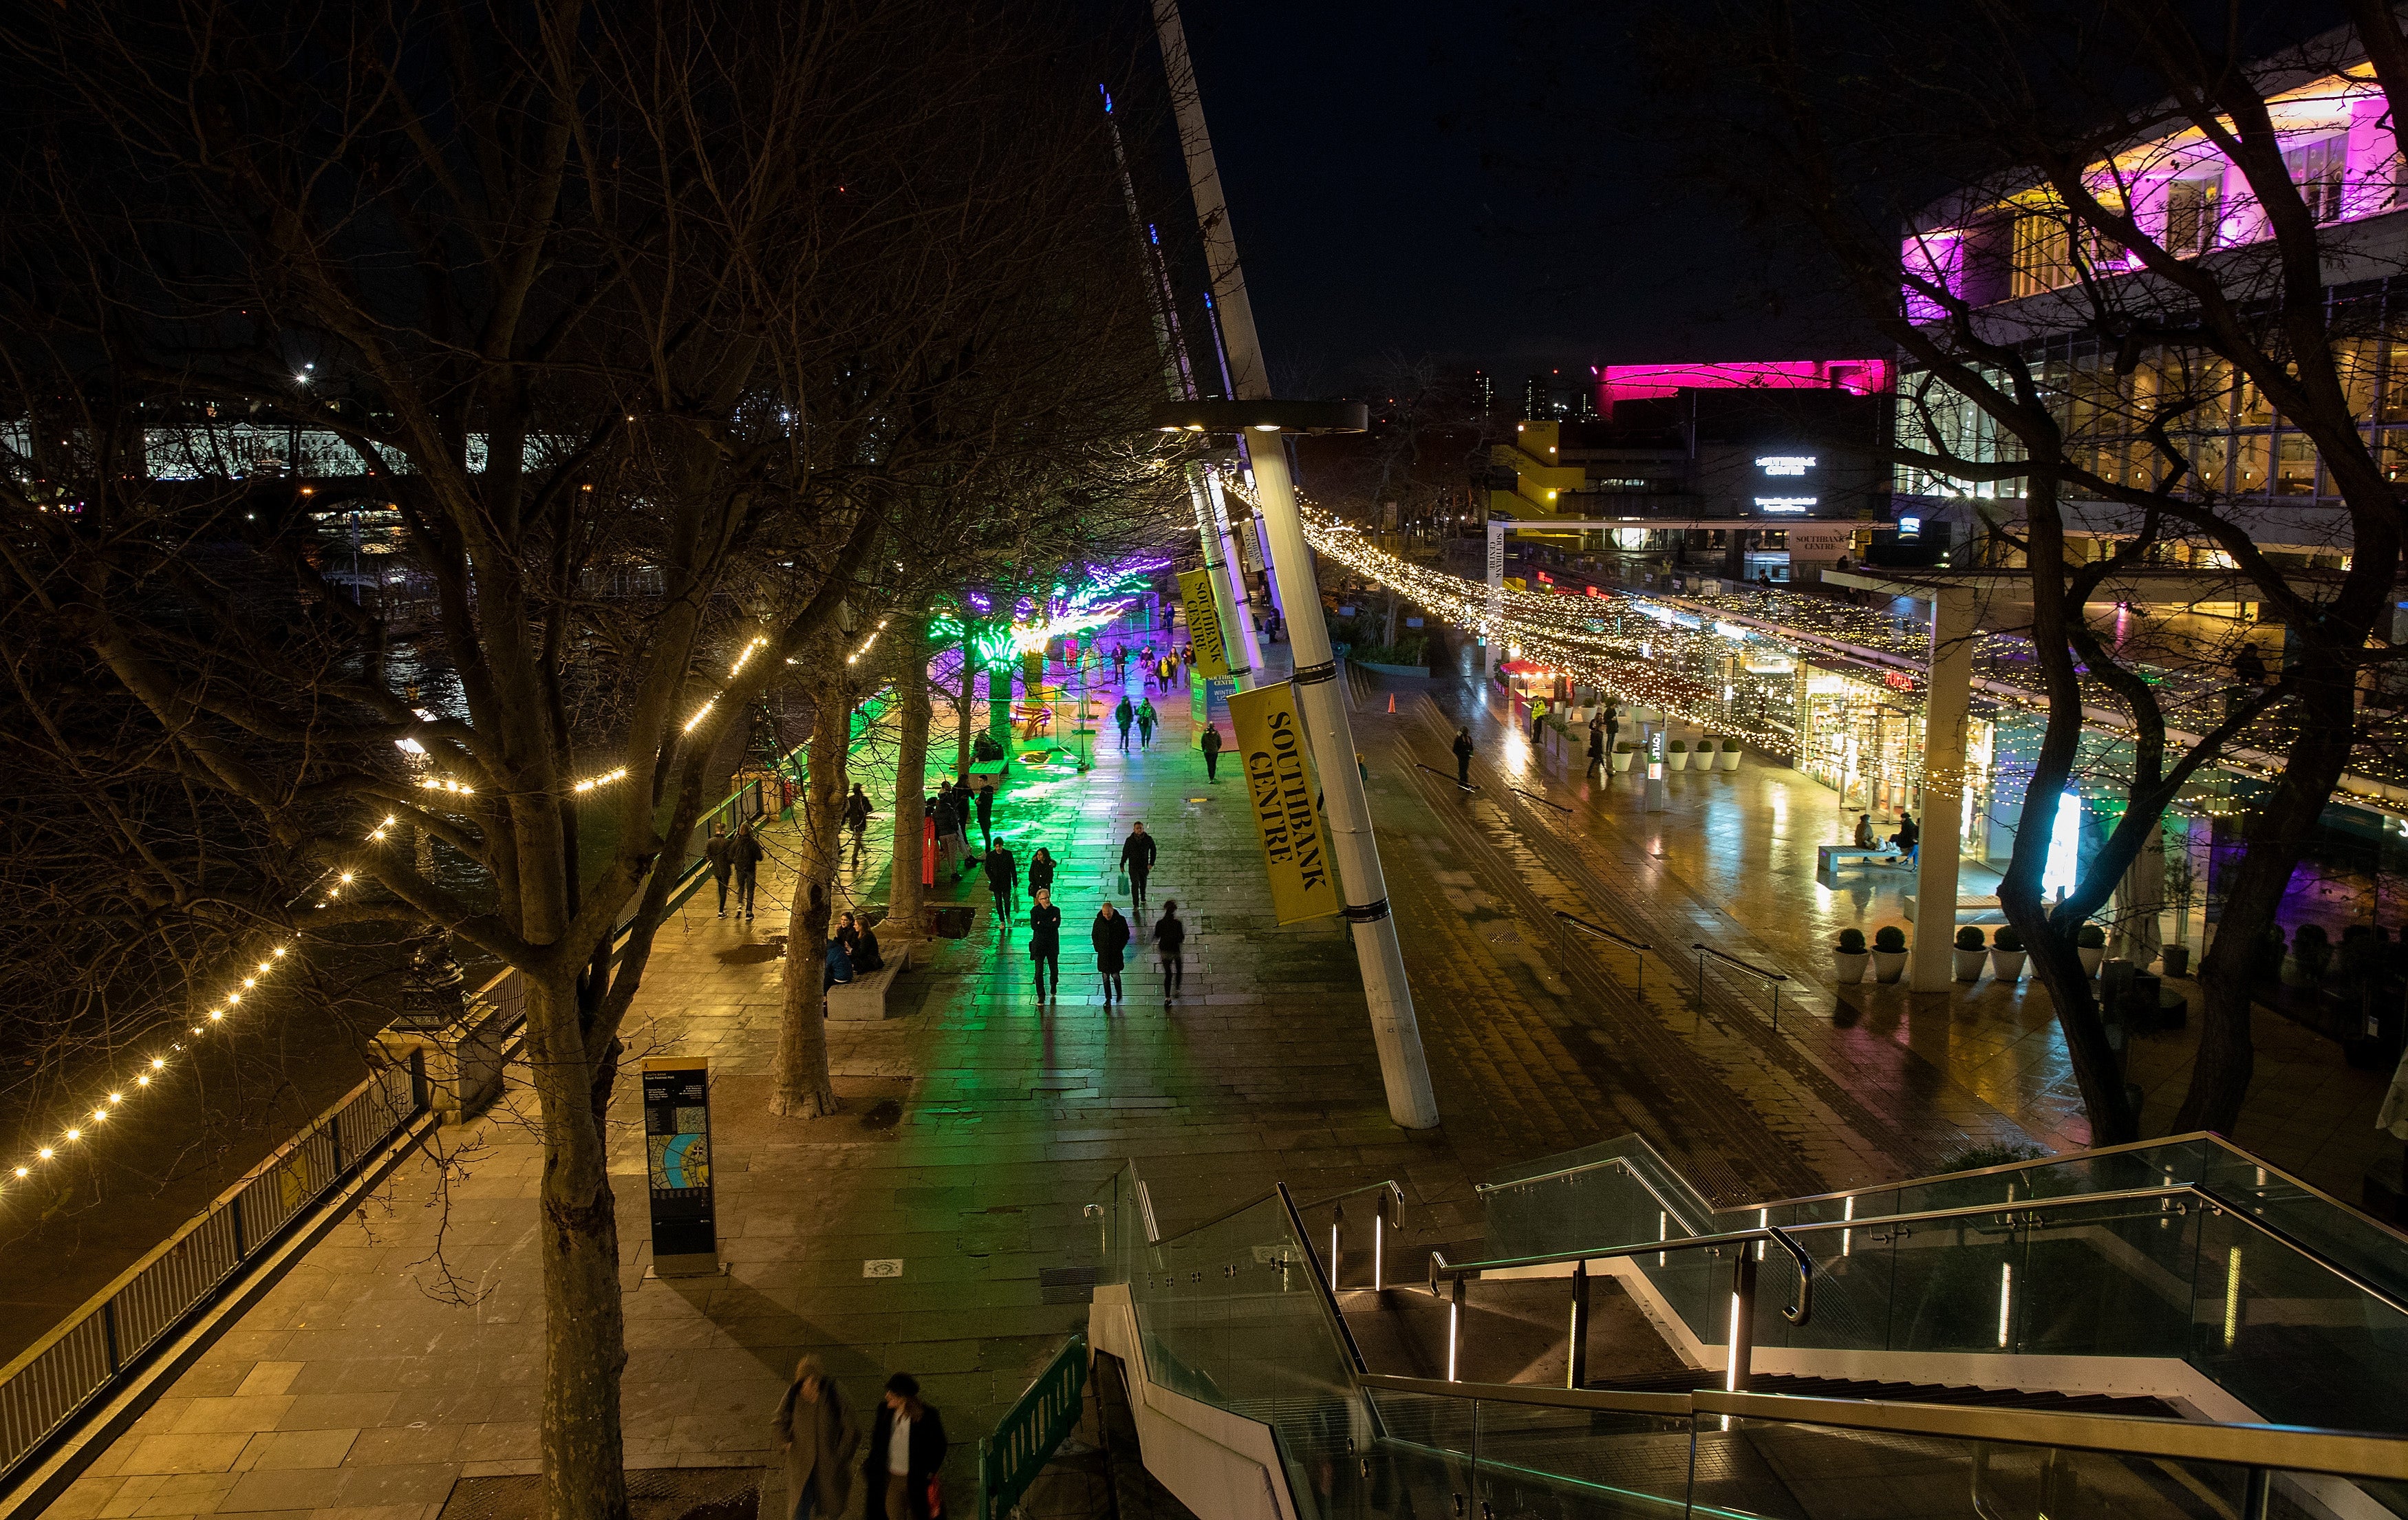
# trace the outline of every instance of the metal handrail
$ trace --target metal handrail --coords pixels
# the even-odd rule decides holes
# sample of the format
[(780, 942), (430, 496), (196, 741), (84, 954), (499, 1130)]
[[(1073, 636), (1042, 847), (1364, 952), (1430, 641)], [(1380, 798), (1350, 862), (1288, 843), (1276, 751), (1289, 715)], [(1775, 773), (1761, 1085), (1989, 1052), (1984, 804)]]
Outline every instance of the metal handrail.
[[(1485, 1271), (1612, 1259), (1699, 1248), (1770, 1241), (1781, 1246), (1799, 1266), (1800, 1276), (1799, 1302), (1783, 1310), (1784, 1318), (1796, 1326), (1805, 1325), (1811, 1316), (1813, 1259), (1790, 1238), (1784, 1226), (1762, 1226), (1754, 1228), (1677, 1240), (1647, 1242), (1601, 1250), (1584, 1250), (1461, 1264), (1448, 1262), (1440, 1249), (1429, 1252), (1428, 1287), (1431, 1297), (1438, 1297), (1438, 1281), (1442, 1277), (1458, 1282)], [(1997, 1212), (1996, 1208), (1973, 1212)]]
[(1766, 970), (1700, 942), (1693, 942), (1690, 948), (1706, 955), (1710, 955), (1763, 978), (1771, 982), (1779, 982), (1790, 980), (1785, 973)]
[(1536, 801), (1568, 814), (1572, 813), (1574, 810), (1517, 787), (1509, 785), (1508, 790), (1531, 800)]
[(1479, 784), (1475, 782), (1467, 783), (1459, 781), (1452, 773), (1416, 762), (1415, 768), (1432, 774), (1438, 775), (1463, 789), (1473, 790), (1480, 789)]
[(1294, 1205), (1299, 1212), (1339, 1202), (1364, 1193), (1385, 1189), (1392, 1195), (1399, 1222), (1404, 1200), (1400, 1185), (1395, 1180), (1385, 1180)]
[(1655, 1394), (1438, 1381), (1373, 1374), (1356, 1378), (1360, 1386), (1432, 1398), (1656, 1415), (1718, 1415), (2029, 1446), (2048, 1446), (2176, 1461), (2200, 1461), (2390, 1482), (2408, 1481), (2408, 1440), (2324, 1428), (2227, 1424), (1969, 1405), (1942, 1405), (1735, 1392), (1701, 1387), (1686, 1394)]
[(1303, 1252), (1306, 1266), (1312, 1275), (1316, 1299), (1338, 1336), (1349, 1360), (1350, 1369), (1358, 1376), (1368, 1373), (1368, 1365), (1335, 1298), (1334, 1284), (1313, 1251), (1297, 1207), (1284, 1183), (1275, 1183), (1276, 1192)]
[(1680, 1224), (1684, 1231), (1695, 1236), (1698, 1227), (1627, 1157), (1615, 1156), (1501, 1183), (1474, 1183), (1475, 1194), (1499, 1192), (1531, 1183), (1542, 1182), (1577, 1174), (1610, 1165), (1620, 1165), (1633, 1180), (1638, 1183), (1670, 1217)]
[(1652, 944), (1636, 941), (1617, 933), (1588, 922), (1566, 911), (1558, 910), (1553, 911), (1555, 918), (1596, 936), (1610, 939), (1635, 952), (1644, 953), (1652, 950)]

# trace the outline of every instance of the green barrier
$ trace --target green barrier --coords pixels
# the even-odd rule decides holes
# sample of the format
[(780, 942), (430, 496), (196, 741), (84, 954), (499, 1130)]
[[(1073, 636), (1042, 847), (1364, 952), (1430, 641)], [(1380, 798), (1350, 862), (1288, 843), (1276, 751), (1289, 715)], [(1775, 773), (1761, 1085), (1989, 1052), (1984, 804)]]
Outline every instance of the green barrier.
[(979, 1445), (980, 1498), (976, 1520), (996, 1520), (1016, 1505), (1064, 1439), (1077, 1426), (1091, 1359), (1084, 1332), (1074, 1334)]

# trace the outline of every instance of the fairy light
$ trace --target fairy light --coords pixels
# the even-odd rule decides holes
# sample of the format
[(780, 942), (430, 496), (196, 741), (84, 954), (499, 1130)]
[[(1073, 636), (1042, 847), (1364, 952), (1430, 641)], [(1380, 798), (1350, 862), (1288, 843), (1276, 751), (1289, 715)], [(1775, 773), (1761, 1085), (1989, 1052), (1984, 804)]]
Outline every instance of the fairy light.
[(572, 787), (573, 793), (583, 794), (624, 780), (628, 774), (628, 768), (623, 766), (606, 773), (577, 782)]

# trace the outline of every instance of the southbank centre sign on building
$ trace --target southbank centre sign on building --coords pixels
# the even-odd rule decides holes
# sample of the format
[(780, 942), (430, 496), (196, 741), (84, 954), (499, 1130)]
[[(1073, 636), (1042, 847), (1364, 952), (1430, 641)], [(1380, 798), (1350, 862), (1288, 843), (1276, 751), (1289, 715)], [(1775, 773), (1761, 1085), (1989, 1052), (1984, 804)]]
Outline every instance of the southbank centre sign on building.
[(1229, 707), (1252, 810), (1264, 852), (1276, 921), (1284, 925), (1333, 915), (1340, 910), (1301, 724), (1290, 686), (1284, 682), (1230, 695)]

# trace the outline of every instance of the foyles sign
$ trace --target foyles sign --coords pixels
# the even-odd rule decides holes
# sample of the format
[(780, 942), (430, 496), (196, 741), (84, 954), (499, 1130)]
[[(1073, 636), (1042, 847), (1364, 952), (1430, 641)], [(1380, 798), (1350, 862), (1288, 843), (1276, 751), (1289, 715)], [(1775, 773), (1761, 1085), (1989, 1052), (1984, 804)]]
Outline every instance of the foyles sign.
[(1231, 695), (1228, 705), (1245, 773), (1251, 808), (1262, 844), (1277, 923), (1287, 924), (1328, 916), (1340, 911), (1302, 730), (1289, 685), (1282, 683)]

